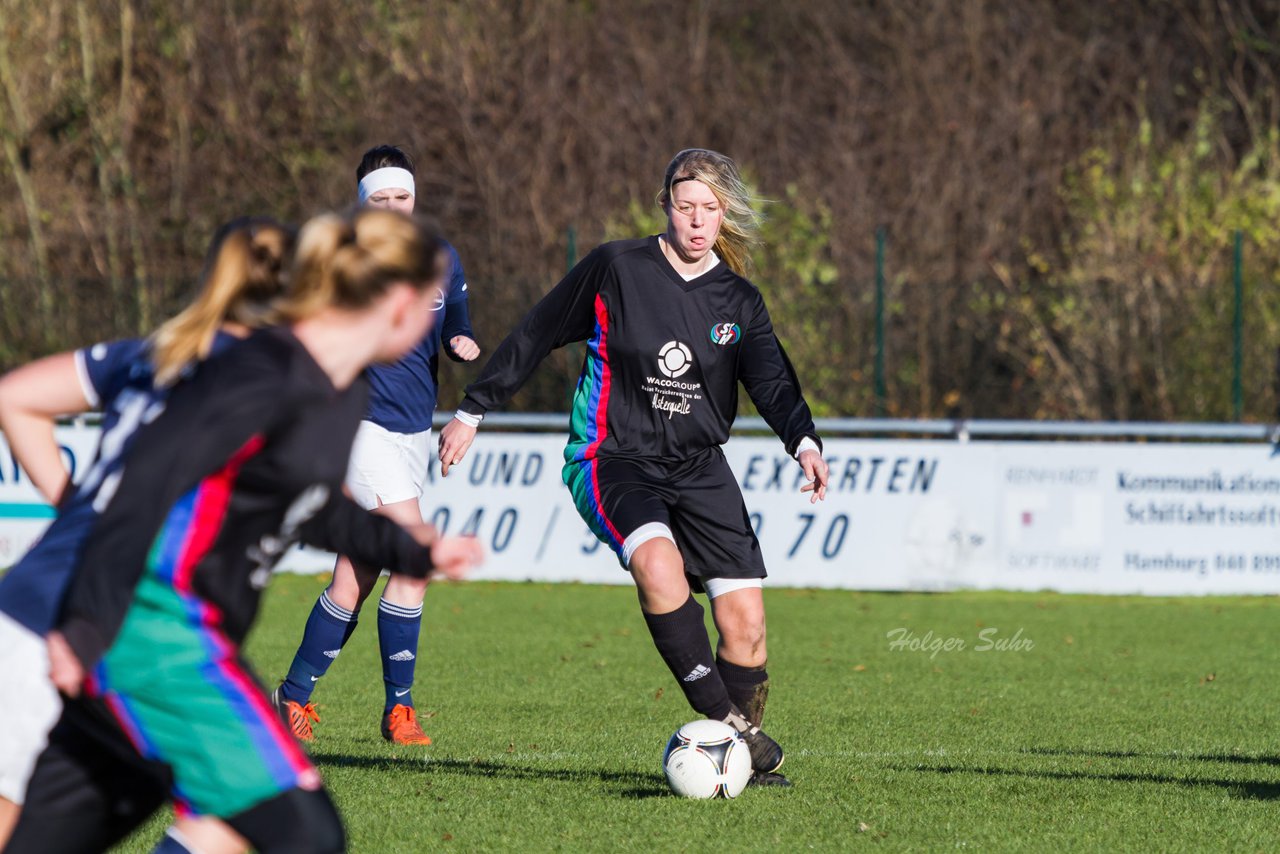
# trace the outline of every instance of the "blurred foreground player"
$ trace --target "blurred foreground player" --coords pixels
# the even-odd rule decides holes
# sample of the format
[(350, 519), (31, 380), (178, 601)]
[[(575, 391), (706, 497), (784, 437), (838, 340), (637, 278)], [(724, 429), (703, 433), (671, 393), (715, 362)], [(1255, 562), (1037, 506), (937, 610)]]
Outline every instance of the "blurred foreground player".
[[(788, 785), (777, 771), (784, 759), (782, 748), (760, 729), (768, 690), (762, 581), (767, 572), (737, 482), (721, 451), (737, 411), (739, 382), (804, 471), (813, 501), (826, 498), (827, 470), (817, 433), (794, 371), (774, 333), (761, 293), (743, 276), (758, 217), (732, 160), (702, 148), (679, 152), (669, 165), (657, 201), (669, 218), (665, 234), (601, 245), (539, 302), (493, 354), (440, 437), (442, 474), (464, 458), (484, 414), (505, 404), (552, 349), (586, 339), (587, 351), (574, 402), (563, 477), (586, 524), (614, 551), (637, 585), (641, 609), (656, 646), (696, 712), (735, 726), (750, 746), (757, 784)], [(713, 657), (700, 606), (690, 590), (707, 592), (719, 635), (718, 654)]]
[[(162, 407), (171, 385), (203, 359), (221, 351), (271, 319), (271, 303), (282, 294), (282, 271), (292, 256), (293, 230), (266, 218), (244, 218), (224, 224), (212, 240), (196, 300), (149, 338), (113, 341), (39, 360), (0, 378), (0, 423), (15, 459), (49, 501), (58, 506), (56, 518), (31, 550), (0, 580), (0, 678), (7, 689), (0, 693), (0, 849), (17, 817), (32, 769), (62, 708), (50, 677), (45, 634), (53, 627), (81, 550), (99, 514), (94, 502), (103, 485), (118, 475), (140, 424)], [(78, 485), (69, 489), (69, 475), (54, 433), (57, 416), (102, 410), (101, 437), (93, 463)], [(194, 845), (245, 845), (217, 819), (180, 818), (169, 833)]]
[(372, 361), (397, 359), (425, 334), (441, 277), (437, 236), (419, 223), (394, 212), (364, 211), (351, 218), (320, 216), (301, 229), (288, 295), (278, 308), (287, 325), (261, 331), (204, 364), (191, 380), (175, 388), (163, 413), (140, 433), (119, 481), (101, 495), (105, 507), (86, 544), (58, 626), (48, 639), (53, 682), (71, 696), (83, 682), (88, 698), (68, 703), (37, 765), (9, 851), (100, 851), (119, 841), (170, 796), (180, 811), (222, 818), (259, 852), (344, 850), (343, 827), (322, 782), (239, 654), (275, 562), (298, 540), (355, 556), (372, 565), (423, 577), (434, 569), (456, 577), (482, 556), (473, 539), (436, 539), (426, 525), (409, 532), (356, 506), (340, 491), (352, 440), (367, 403), (362, 373)]

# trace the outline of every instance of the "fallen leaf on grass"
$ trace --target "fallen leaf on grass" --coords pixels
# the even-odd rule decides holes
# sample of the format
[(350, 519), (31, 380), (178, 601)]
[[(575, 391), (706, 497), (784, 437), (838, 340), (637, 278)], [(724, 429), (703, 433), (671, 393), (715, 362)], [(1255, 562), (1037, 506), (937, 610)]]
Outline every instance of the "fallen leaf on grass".
[(854, 666), (853, 670), (856, 672), (863, 672), (867, 670), (866, 666), (862, 664), (859, 664)]

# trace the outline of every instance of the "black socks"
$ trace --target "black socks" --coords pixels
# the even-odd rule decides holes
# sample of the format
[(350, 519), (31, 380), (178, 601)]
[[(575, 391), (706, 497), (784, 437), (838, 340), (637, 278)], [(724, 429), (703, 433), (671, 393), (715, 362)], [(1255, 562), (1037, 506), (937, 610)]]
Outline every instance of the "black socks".
[(691, 707), (700, 714), (716, 720), (724, 720), (734, 708), (714, 657), (703, 619), (704, 610), (691, 595), (684, 604), (674, 611), (656, 615), (645, 613), (644, 617), (657, 649), (679, 683)]
[(731, 702), (756, 726), (762, 726), (763, 718), (769, 690), (768, 675), (765, 666), (755, 667), (746, 667), (729, 662), (721, 656), (717, 656), (717, 667)]

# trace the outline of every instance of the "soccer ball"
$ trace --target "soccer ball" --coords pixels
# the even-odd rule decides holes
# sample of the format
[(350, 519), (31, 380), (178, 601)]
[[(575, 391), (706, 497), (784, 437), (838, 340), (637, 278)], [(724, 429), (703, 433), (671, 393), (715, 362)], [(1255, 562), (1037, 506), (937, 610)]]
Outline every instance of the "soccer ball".
[(735, 798), (745, 788), (753, 770), (748, 747), (734, 728), (720, 721), (704, 719), (684, 724), (669, 740), (663, 759), (663, 768), (670, 786), (675, 793), (685, 797), (702, 799), (719, 798)]

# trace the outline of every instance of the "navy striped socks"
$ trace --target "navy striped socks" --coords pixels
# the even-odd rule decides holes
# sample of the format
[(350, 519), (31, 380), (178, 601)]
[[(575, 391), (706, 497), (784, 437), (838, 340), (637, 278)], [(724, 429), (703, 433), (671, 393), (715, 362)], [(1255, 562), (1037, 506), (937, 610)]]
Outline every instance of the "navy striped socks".
[(386, 697), (385, 713), (390, 711), (395, 705), (413, 706), (412, 691), (421, 623), (422, 606), (410, 607), (399, 606), (389, 602), (385, 598), (380, 600), (378, 611), (378, 631)]
[(281, 694), (285, 699), (304, 704), (308, 702), (316, 683), (337, 657), (357, 625), (358, 614), (340, 607), (333, 602), (327, 588), (317, 600), (308, 619), (302, 640), (289, 671), (281, 688)]

